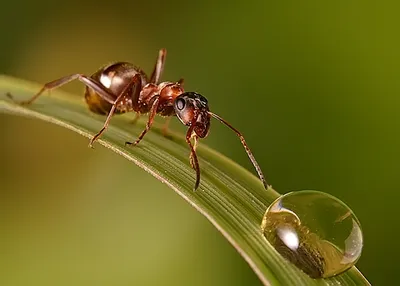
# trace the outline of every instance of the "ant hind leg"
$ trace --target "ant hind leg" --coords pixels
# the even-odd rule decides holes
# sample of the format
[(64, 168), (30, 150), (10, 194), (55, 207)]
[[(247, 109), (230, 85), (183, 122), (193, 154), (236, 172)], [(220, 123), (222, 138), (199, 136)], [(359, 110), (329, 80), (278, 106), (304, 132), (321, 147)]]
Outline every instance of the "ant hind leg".
[(39, 97), (42, 93), (46, 91), (50, 91), (54, 89), (62, 86), (72, 81), (77, 79), (82, 82), (87, 86), (91, 88), (97, 92), (103, 99), (112, 104), (113, 104), (114, 100), (112, 95), (107, 91), (106, 91), (102, 85), (91, 78), (86, 76), (82, 74), (73, 74), (55, 80), (44, 84), (42, 88), (34, 95), (30, 99), (23, 101), (16, 101), (10, 93), (7, 93), (7, 96), (15, 102), (21, 105), (29, 105)]
[(161, 49), (159, 52), (159, 54), (153, 71), (150, 78), (150, 83), (158, 84), (159, 81), (164, 68), (166, 57), (167, 52), (166, 49)]

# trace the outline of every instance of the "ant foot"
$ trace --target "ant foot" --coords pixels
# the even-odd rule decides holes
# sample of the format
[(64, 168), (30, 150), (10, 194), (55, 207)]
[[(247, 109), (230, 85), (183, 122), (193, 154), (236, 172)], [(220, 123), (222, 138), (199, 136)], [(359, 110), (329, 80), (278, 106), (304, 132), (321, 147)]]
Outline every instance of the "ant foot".
[(138, 141), (132, 142), (127, 142), (129, 141), (125, 142), (125, 146), (132, 146), (133, 144), (133, 147), (137, 145), (139, 142)]
[(167, 128), (163, 128), (162, 130), (162, 134), (163, 136), (168, 138), (171, 137)]
[(125, 142), (125, 145), (129, 145), (132, 146), (130, 145), (136, 146), (141, 140), (141, 138), (138, 139), (134, 142)]
[(18, 105), (25, 106), (30, 105), (31, 102), (29, 101), (21, 101), (16, 103), (20, 104)]
[(129, 123), (133, 125), (136, 125), (138, 121), (138, 118), (135, 118), (129, 121)]
[(88, 145), (89, 148), (94, 149), (93, 145), (94, 141), (93, 138), (92, 141), (91, 139)]
[(16, 104), (23, 106), (29, 105), (32, 102), (28, 101), (19, 101), (15, 100), (14, 96), (9, 92), (8, 93), (7, 91), (6, 96)]
[(15, 101), (15, 100), (11, 93), (9, 92), (8, 91), (5, 95), (10, 99), (13, 101)]

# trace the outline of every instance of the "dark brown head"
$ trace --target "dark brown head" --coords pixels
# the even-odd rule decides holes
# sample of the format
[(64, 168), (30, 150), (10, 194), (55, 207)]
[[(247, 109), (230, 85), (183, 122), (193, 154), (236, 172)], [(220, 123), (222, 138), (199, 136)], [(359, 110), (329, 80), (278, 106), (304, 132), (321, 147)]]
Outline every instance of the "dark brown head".
[(207, 137), (210, 126), (210, 120), (211, 116), (209, 112), (208, 102), (206, 98), (199, 94), (195, 92), (185, 92), (175, 98), (174, 105), (174, 109), (177, 116), (184, 125), (188, 126), (195, 125), (194, 129), (193, 129), (197, 136), (201, 138)]

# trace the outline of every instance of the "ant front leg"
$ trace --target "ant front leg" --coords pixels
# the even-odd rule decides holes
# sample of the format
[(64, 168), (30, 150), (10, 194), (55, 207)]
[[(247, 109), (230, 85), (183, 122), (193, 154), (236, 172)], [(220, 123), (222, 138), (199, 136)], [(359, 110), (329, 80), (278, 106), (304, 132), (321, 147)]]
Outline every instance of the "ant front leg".
[(194, 162), (198, 159), (197, 158), (195, 159), (193, 154), (196, 154), (196, 151), (198, 143), (198, 136), (194, 133), (193, 132), (191, 138), (195, 139), (194, 140), (193, 148), (194, 152), (190, 154), (189, 158), (191, 167), (195, 170), (196, 170), (196, 162)]
[(124, 88), (112, 104), (112, 106), (109, 112), (106, 120), (104, 124), (102, 129), (90, 140), (89, 147), (93, 148), (93, 144), (102, 134), (108, 127), (110, 121), (115, 111), (117, 105), (128, 90), (134, 86), (133, 94), (136, 95), (140, 94), (141, 88), (141, 82), (140, 75), (136, 74), (132, 79)]
[(165, 137), (169, 136), (168, 135), (168, 129), (170, 122), (172, 118), (173, 117), (168, 117), (165, 119), (165, 123), (163, 124), (162, 131), (162, 135)]
[(46, 91), (50, 91), (54, 89), (62, 86), (72, 81), (77, 79), (82, 82), (87, 86), (91, 88), (97, 92), (103, 99), (112, 104), (113, 104), (114, 100), (112, 95), (108, 91), (104, 89), (102, 85), (91, 78), (86, 76), (82, 74), (73, 74), (58, 79), (45, 84), (42, 89), (28, 100), (19, 102), (15, 101), (11, 94), (8, 93), (7, 96), (17, 103), (23, 105), (29, 105), (39, 97), (42, 93)]
[[(199, 186), (200, 182), (200, 169), (199, 165), (196, 151), (197, 143), (197, 135), (193, 135), (194, 126), (197, 119), (196, 115), (191, 125), (188, 130), (186, 136), (186, 141), (190, 148), (191, 152), (189, 157), (190, 163), (192, 167), (196, 172), (196, 180), (194, 188), (195, 191)], [(193, 146), (190, 139), (193, 137), (195, 141), (194, 145)]]
[(154, 118), (157, 112), (157, 110), (159, 103), (159, 97), (157, 96), (153, 103), (151, 108), (150, 111), (149, 118), (145, 128), (134, 143), (130, 142), (125, 142), (125, 145), (132, 145), (136, 146), (143, 138), (145, 135), (150, 129), (154, 121)]
[(160, 78), (164, 68), (166, 57), (167, 52), (166, 49), (161, 49), (159, 52), (159, 54), (153, 71), (150, 78), (150, 83), (158, 84)]

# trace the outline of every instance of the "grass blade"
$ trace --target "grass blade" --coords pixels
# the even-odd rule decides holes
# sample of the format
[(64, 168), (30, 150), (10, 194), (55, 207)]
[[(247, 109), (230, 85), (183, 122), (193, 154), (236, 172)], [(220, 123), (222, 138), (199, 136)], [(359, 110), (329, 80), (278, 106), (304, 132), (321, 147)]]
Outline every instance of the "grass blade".
[[(260, 225), (264, 213), (269, 204), (280, 195), (272, 189), (265, 190), (257, 177), (243, 168), (217, 152), (201, 144), (198, 149), (202, 175), (202, 179), (198, 192), (193, 192), (193, 187), (195, 180), (195, 174), (189, 165), (188, 158), (189, 151), (182, 135), (171, 134), (171, 138), (166, 138), (161, 135), (160, 129), (156, 127), (152, 129), (138, 147), (126, 147), (123, 142), (137, 137), (143, 129), (143, 125), (133, 125), (129, 123), (130, 117), (124, 115), (113, 118), (111, 125), (97, 144), (101, 144), (134, 163), (170, 187), (210, 221), (236, 249), (248, 263), (265, 285), (369, 285), (369, 283), (355, 267), (340, 275), (329, 279), (312, 279), (280, 256), (264, 239), (261, 234)], [(0, 112), (31, 117), (47, 121), (69, 129), (89, 138), (100, 129), (105, 119), (89, 112), (84, 103), (73, 96), (59, 90), (54, 91), (51, 96), (44, 95), (29, 107), (18, 106), (6, 97), (7, 91), (19, 100), (27, 99), (40, 89), (39, 85), (4, 76), (0, 76)]]

